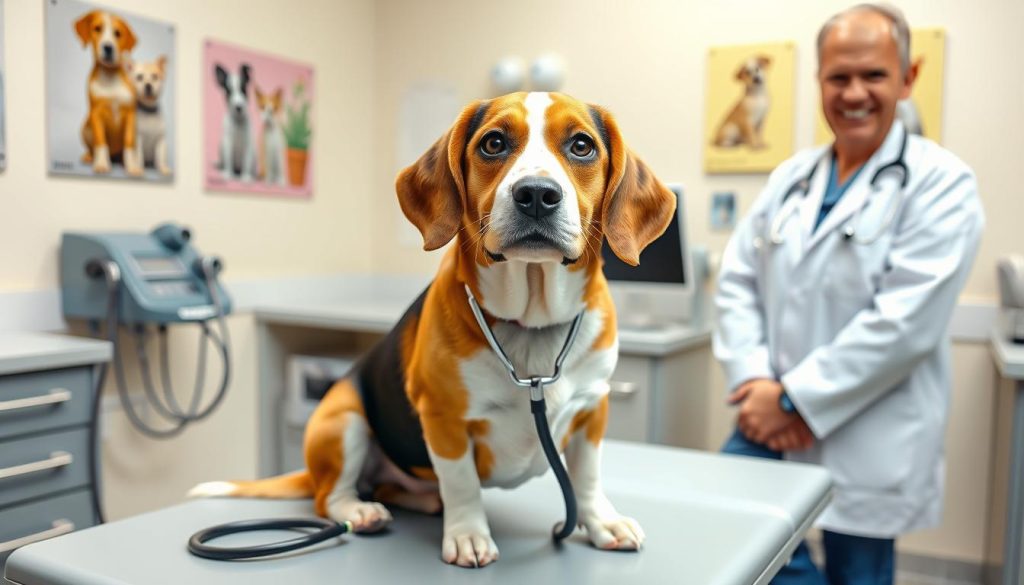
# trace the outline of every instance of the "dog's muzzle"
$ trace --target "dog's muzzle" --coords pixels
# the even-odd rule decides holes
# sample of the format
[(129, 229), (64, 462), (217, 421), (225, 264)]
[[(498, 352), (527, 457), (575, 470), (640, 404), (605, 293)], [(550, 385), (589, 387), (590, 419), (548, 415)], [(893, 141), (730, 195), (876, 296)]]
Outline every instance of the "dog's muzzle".
[(113, 64), (115, 59), (115, 51), (113, 45), (108, 43), (106, 43), (101, 45), (101, 60), (107, 64)]

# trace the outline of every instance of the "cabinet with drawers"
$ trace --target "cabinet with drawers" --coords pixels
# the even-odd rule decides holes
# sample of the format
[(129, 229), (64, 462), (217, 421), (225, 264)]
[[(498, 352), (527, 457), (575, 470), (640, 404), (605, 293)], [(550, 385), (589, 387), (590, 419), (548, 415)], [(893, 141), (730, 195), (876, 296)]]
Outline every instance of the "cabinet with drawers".
[(95, 365), (111, 360), (111, 348), (108, 342), (42, 333), (0, 333), (0, 573), (8, 555), (19, 546), (89, 526), (95, 522), (91, 504), (89, 423), (95, 382)]
[(660, 444), (695, 449), (706, 449), (709, 374), (710, 356), (710, 334), (707, 329), (675, 326), (648, 330), (620, 329), (620, 353), (617, 367), (610, 380), (610, 407), (606, 437), (613, 439)]

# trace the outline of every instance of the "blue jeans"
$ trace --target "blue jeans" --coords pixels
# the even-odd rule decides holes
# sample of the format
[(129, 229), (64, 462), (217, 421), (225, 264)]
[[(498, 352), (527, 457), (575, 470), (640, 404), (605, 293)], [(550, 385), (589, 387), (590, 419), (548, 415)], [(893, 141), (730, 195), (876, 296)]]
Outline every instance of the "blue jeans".
[[(813, 564), (806, 542), (802, 542), (795, 550), (789, 563), (781, 568), (772, 581), (772, 585), (892, 585), (894, 581), (894, 539), (881, 539), (847, 535), (823, 530), (823, 542), (826, 566), (824, 574)], [(721, 449), (724, 453), (778, 460), (783, 458), (781, 453), (749, 440), (737, 428)]]

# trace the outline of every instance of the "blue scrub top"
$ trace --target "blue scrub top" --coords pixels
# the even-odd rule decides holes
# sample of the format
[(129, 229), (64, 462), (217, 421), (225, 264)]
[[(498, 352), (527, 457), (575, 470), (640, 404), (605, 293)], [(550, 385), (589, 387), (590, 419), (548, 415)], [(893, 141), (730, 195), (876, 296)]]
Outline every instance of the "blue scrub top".
[(839, 184), (838, 179), (836, 155), (832, 153), (829, 175), (826, 189), (815, 225), (815, 231), (828, 214), (845, 193), (849, 187), (856, 179), (863, 169), (865, 165), (861, 165), (846, 182)]

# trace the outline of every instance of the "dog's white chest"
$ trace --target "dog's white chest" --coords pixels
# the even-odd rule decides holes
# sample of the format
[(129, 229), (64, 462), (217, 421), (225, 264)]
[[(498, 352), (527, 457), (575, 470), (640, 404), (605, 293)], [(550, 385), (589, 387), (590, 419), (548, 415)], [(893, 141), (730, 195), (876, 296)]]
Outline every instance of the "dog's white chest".
[(755, 126), (760, 125), (763, 121), (769, 108), (770, 103), (770, 99), (768, 95), (764, 93), (752, 95), (744, 97), (744, 105), (749, 115), (751, 124)]
[[(513, 487), (545, 472), (548, 464), (541, 447), (530, 406), (529, 388), (516, 386), (503, 366), (489, 347), (462, 363), (460, 368), (465, 386), (469, 391), (470, 403), (466, 419), (487, 421), (489, 431), (482, 441), (495, 457), (491, 477), (481, 481), (484, 486)], [(560, 447), (574, 417), (580, 411), (594, 408), (608, 391), (607, 381), (614, 369), (617, 357), (617, 343), (608, 348), (595, 351), (591, 347), (602, 330), (605, 317), (598, 311), (588, 311), (581, 324), (580, 331), (563, 367), (561, 379), (545, 388), (547, 420), (556, 445)], [(530, 329), (507, 323), (497, 323), (494, 328), (495, 335), (517, 370), (518, 377), (549, 376), (553, 373), (555, 358), (561, 349), (569, 329), (568, 324), (541, 329)]]
[(119, 117), (122, 108), (134, 105), (135, 98), (128, 86), (117, 77), (101, 75), (90, 81), (90, 95), (95, 99), (102, 100), (109, 103), (115, 120)]

